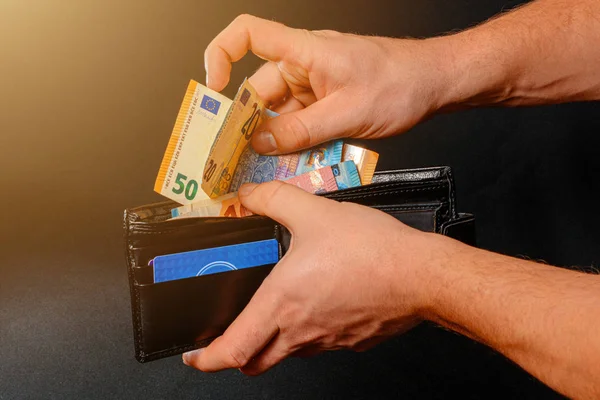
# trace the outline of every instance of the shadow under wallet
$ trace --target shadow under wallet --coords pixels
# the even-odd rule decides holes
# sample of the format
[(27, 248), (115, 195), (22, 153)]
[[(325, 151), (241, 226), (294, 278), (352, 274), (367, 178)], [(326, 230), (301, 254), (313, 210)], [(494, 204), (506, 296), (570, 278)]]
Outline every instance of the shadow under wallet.
[[(275, 264), (155, 283), (153, 279), (153, 267), (148, 264), (157, 256), (272, 239), (277, 240), (280, 260), (288, 249), (291, 237), (286, 228), (267, 217), (253, 216), (242, 218), (209, 217), (205, 218), (188, 218), (169, 220), (171, 209), (179, 206), (175, 202), (168, 201), (125, 210), (124, 217), (125, 243), (134, 333), (135, 358), (142, 363), (174, 355), (205, 346), (221, 334), (245, 307)], [(353, 202), (381, 210), (414, 228), (449, 236), (471, 245), (475, 245), (474, 215), (456, 212), (455, 190), (451, 167), (433, 167), (427, 168), (376, 172), (372, 184), (328, 193), (322, 196), (339, 201)]]

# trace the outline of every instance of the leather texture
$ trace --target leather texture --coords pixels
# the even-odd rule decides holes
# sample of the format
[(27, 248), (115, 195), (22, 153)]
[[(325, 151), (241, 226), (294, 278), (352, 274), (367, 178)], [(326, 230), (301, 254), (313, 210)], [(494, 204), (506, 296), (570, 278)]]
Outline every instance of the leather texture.
[[(267, 217), (257, 216), (242, 218), (196, 218), (169, 220), (171, 208), (178, 206), (175, 202), (168, 201), (126, 210), (124, 220), (127, 265), (130, 288), (136, 360), (146, 362), (182, 353), (186, 351), (205, 346), (221, 334), (243, 309), (274, 265), (265, 266), (160, 283), (152, 284), (152, 269), (147, 264), (154, 256), (275, 238), (280, 246), (280, 259), (288, 249), (291, 237), (287, 229)], [(417, 229), (450, 236), (469, 244), (475, 244), (474, 216), (456, 212), (455, 188), (451, 170), (448, 166), (417, 169), (377, 172), (372, 184), (325, 194), (324, 196), (339, 201), (349, 201), (378, 209)]]

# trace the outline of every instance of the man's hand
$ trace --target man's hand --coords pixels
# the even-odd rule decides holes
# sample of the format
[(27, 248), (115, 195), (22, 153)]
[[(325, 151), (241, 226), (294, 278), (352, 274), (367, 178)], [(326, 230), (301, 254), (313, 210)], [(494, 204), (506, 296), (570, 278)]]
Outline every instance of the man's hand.
[(292, 232), (292, 242), (289, 250), (265, 280), (248, 305), (222, 336), (202, 351), (191, 352), (184, 356), (185, 363), (206, 372), (239, 367), (245, 373), (253, 375), (264, 372), (290, 355), (310, 355), (323, 351), (344, 348), (362, 351), (389, 337), (404, 332), (419, 322), (428, 297), (424, 293), (430, 286), (427, 276), (441, 250), (450, 248), (453, 241), (436, 235), (424, 233), (408, 227), (383, 212), (350, 203), (342, 203), (308, 194), (292, 185), (277, 181), (259, 185), (246, 185), (240, 192), (240, 198), (245, 206), (257, 214), (266, 215), (285, 225)]
[(208, 87), (220, 91), (228, 84), (232, 63), (242, 58), (249, 50), (268, 62), (249, 79), (260, 95), (276, 111), (282, 114), (257, 129), (252, 144), (259, 153), (272, 154), (287, 153), (340, 137), (380, 138), (404, 132), (436, 112), (490, 105), (534, 105), (600, 99), (600, 52), (596, 44), (600, 38), (600, 3), (596, 0), (537, 0), (520, 9), (472, 29), (447, 36), (417, 40), (352, 35), (329, 31), (310, 31), (290, 28), (278, 23), (246, 15), (238, 17), (210, 43), (205, 53)]
[(250, 50), (268, 62), (251, 77), (250, 81), (262, 99), (271, 104), (271, 108), (282, 115), (259, 127), (251, 143), (258, 152), (269, 154), (288, 153), (339, 137), (378, 138), (406, 131), (445, 104), (442, 96), (452, 83), (449, 78), (451, 67), (447, 59), (440, 63), (444, 49), (426, 40), (401, 40), (388, 38), (360, 36), (329, 31), (310, 31), (290, 28), (278, 23), (242, 14), (212, 41), (205, 52), (205, 64), (207, 71), (207, 85), (218, 92), (228, 85), (232, 62), (238, 61)]

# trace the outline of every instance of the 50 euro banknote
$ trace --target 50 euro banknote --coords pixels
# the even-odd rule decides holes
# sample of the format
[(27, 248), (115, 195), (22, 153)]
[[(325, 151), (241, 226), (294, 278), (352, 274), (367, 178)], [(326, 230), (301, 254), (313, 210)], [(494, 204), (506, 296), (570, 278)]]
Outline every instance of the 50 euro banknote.
[(192, 80), (188, 86), (166, 149), (155, 183), (154, 190), (159, 193), (181, 204), (189, 204), (209, 197), (200, 188), (202, 183), (203, 167), (216, 137), (224, 122), (232, 101), (226, 97)]
[[(321, 194), (347, 188), (356, 187), (361, 185), (359, 174), (356, 165), (353, 161), (348, 161), (311, 171), (283, 180), (288, 184), (292, 184), (309, 193), (317, 194)], [(253, 214), (240, 203), (237, 192), (227, 194), (215, 199), (209, 199), (188, 205), (176, 208), (171, 211), (172, 218), (209, 217), (243, 217)]]

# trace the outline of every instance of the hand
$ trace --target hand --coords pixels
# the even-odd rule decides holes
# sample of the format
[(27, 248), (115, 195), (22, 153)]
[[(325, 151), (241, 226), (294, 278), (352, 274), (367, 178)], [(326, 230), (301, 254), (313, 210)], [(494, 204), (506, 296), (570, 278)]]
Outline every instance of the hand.
[(323, 351), (345, 348), (360, 351), (365, 350), (391, 336), (405, 331), (419, 322), (429, 299), (425, 291), (432, 286), (428, 278), (430, 269), (436, 262), (436, 252), (431, 249), (447, 247), (449, 239), (410, 228), (383, 212), (351, 203), (342, 203), (309, 194), (292, 185), (277, 181), (263, 184), (243, 186), (239, 193), (243, 205), (257, 214), (269, 216), (287, 227), (293, 236), (290, 249), (265, 280), (244, 310), (225, 332), (205, 349), (184, 354), (185, 364), (207, 372), (240, 367), (243, 373), (254, 375), (264, 372), (290, 355), (312, 355)]
[(267, 61), (249, 80), (260, 96), (272, 109), (282, 115), (263, 124), (254, 135), (252, 143), (257, 152), (268, 154), (288, 153), (336, 138), (346, 137), (363, 138), (380, 138), (405, 131), (446, 105), (442, 97), (453, 80), (448, 78), (450, 57), (442, 55), (443, 46), (439, 46), (435, 40), (405, 40), (344, 34), (332, 31), (310, 31), (290, 28), (281, 24), (242, 14), (236, 19), (211, 42), (205, 52), (205, 64), (207, 71), (207, 86), (220, 92), (228, 84), (232, 63), (242, 58), (249, 50)]

